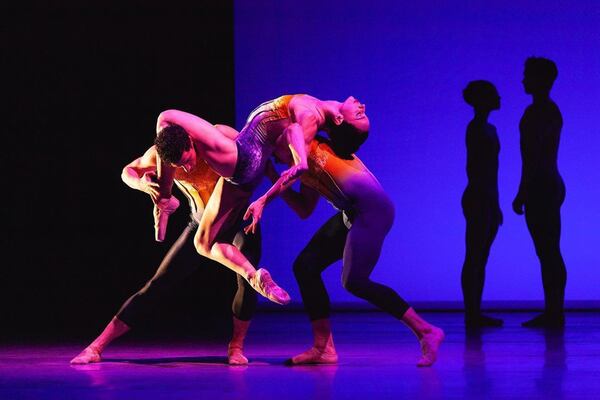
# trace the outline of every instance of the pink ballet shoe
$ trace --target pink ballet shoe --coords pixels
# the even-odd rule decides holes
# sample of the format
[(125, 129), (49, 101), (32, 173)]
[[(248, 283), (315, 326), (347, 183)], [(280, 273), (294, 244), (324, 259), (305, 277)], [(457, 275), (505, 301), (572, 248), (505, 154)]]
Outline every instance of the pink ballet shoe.
[(441, 328), (433, 327), (432, 331), (422, 336), (420, 340), (422, 355), (417, 364), (418, 367), (428, 367), (434, 364), (437, 359), (438, 351), (441, 344), (445, 337), (444, 331)]
[(238, 319), (234, 315), (233, 320), (233, 331), (232, 338), (229, 344), (228, 349), (228, 363), (231, 365), (248, 365), (248, 359), (244, 356), (243, 351), (243, 344), (251, 321), (246, 321)]
[(78, 355), (71, 360), (70, 364), (78, 365), (82, 365), (92, 363), (96, 363), (101, 361), (101, 354), (94, 348), (88, 346)]
[(314, 339), (314, 344), (310, 349), (291, 358), (288, 362), (292, 365), (331, 364), (337, 364), (338, 358), (333, 341), (329, 319), (323, 318), (325, 319), (314, 320), (311, 322)]
[(164, 198), (159, 200), (154, 206), (154, 214), (155, 240), (160, 242), (164, 241), (166, 235), (166, 231), (169, 217), (179, 206), (180, 202), (176, 197), (172, 196), (167, 199)]
[(269, 272), (266, 269), (262, 268), (255, 272), (255, 273), (249, 280), (250, 285), (260, 294), (271, 301), (281, 305), (289, 304), (290, 300), (290, 297), (288, 293), (274, 282)]

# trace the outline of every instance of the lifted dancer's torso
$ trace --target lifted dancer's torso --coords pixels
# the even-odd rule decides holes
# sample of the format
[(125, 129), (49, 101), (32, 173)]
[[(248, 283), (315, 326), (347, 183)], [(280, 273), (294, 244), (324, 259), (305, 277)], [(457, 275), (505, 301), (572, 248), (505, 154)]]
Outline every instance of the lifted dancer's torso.
[[(322, 123), (324, 119), (316, 106), (318, 99), (305, 95), (285, 95), (263, 103), (251, 112), (245, 125), (236, 139), (238, 154), (237, 162), (233, 176), (227, 179), (234, 184), (243, 186), (245, 190), (252, 191), (262, 180), (267, 160), (272, 154), (275, 148), (286, 139), (283, 133), (296, 119), (293, 109), (296, 107), (303, 110), (307, 110), (314, 115), (317, 120)], [(305, 132), (305, 140), (308, 144), (316, 132)], [(291, 106), (292, 101), (295, 105)]]

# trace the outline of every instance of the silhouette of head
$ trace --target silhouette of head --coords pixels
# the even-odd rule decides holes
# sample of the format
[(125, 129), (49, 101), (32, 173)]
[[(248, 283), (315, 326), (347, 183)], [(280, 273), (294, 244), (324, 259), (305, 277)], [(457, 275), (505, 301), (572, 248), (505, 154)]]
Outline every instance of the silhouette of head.
[(463, 97), (466, 102), (476, 110), (481, 111), (490, 111), (500, 109), (500, 97), (496, 88), (491, 82), (484, 80), (470, 81), (463, 91)]
[(523, 83), (524, 89), (527, 94), (531, 94), (546, 93), (550, 91), (556, 78), (557, 78), (558, 72), (556, 65), (552, 60), (540, 57), (529, 57), (525, 62)]
[(175, 124), (171, 124), (160, 130), (154, 142), (159, 157), (165, 162), (177, 166), (185, 167), (193, 161), (195, 164), (195, 154), (194, 149), (191, 145), (191, 140), (187, 131), (180, 126)]

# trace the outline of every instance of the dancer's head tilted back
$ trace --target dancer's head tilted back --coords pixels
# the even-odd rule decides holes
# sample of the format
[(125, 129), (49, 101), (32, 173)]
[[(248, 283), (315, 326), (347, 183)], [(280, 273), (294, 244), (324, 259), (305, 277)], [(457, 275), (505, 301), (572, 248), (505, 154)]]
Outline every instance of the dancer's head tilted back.
[(551, 60), (541, 57), (530, 57), (525, 61), (524, 76), (522, 83), (526, 94), (538, 94), (549, 93), (558, 75), (558, 71), (555, 63)]
[(196, 160), (195, 148), (192, 145), (191, 139), (187, 131), (180, 126), (175, 124), (171, 124), (160, 130), (154, 142), (159, 157), (165, 162), (185, 169), (189, 171), (195, 166)]
[(341, 155), (349, 155), (357, 151), (362, 144), (367, 139), (370, 127), (370, 123), (366, 113), (366, 106), (350, 95), (339, 107), (339, 115), (337, 115), (330, 127), (328, 133), (335, 151)]
[(466, 103), (473, 107), (476, 111), (487, 112), (494, 110), (498, 110), (500, 107), (500, 97), (496, 88), (491, 82), (484, 80), (470, 81), (463, 91), (463, 97)]

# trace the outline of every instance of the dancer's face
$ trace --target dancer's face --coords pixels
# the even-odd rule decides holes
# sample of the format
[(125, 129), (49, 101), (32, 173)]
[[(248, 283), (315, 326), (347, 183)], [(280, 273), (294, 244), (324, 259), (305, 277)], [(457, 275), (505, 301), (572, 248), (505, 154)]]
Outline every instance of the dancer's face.
[(345, 122), (353, 126), (358, 130), (364, 132), (369, 131), (370, 125), (369, 119), (366, 114), (366, 108), (365, 104), (360, 103), (357, 99), (350, 95), (343, 103), (340, 109), (340, 113), (343, 117)]
[(174, 165), (177, 167), (181, 167), (184, 171), (189, 172), (195, 167), (197, 161), (197, 157), (195, 149), (192, 144), (189, 149), (183, 152), (180, 161)]

